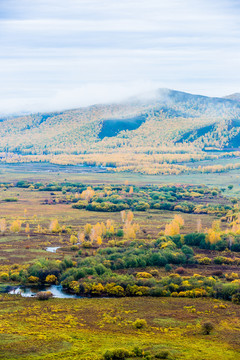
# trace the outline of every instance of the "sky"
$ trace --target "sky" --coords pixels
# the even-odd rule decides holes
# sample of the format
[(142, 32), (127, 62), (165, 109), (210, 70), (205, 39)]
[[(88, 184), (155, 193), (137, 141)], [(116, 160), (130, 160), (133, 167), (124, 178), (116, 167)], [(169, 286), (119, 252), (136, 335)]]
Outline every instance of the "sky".
[(0, 0), (0, 113), (8, 113), (50, 111), (73, 108), (99, 103), (121, 101), (131, 96), (151, 91), (158, 88), (169, 88), (199, 94), (214, 96), (222, 96), (240, 91), (240, 0), (66, 0)]

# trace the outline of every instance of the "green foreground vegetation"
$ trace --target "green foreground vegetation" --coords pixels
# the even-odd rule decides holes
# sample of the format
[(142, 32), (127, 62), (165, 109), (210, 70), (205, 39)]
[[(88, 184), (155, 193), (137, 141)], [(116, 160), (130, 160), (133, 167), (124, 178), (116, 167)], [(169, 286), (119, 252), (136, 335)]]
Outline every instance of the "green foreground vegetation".
[[(239, 358), (239, 306), (229, 303), (214, 301), (210, 299), (136, 298), (104, 299), (51, 299), (46, 302), (30, 298), (23, 298), (19, 296), (1, 295), (1, 308), (0, 359), (78, 359), (93, 360), (102, 359), (108, 350), (112, 354), (116, 354), (116, 350), (123, 349), (131, 354), (126, 359), (192, 359), (196, 360), (211, 359), (222, 359), (233, 360)], [(202, 324), (210, 320), (214, 323), (214, 328), (209, 335), (203, 335)], [(144, 326), (140, 329), (136, 327), (136, 319), (145, 319)], [(114, 359), (122, 359), (126, 357), (114, 357)]]
[[(240, 355), (239, 329), (240, 301), (240, 214), (237, 188), (230, 184), (212, 187), (201, 185), (148, 185), (139, 183), (112, 183), (68, 181), (51, 182), (37, 178), (29, 180), (10, 177), (11, 181), (3, 181), (0, 187), (1, 216), (0, 227), (0, 359), (7, 359), (149, 359), (237, 359)], [(76, 298), (67, 299), (53, 298), (49, 292), (42, 292), (41, 287), (60, 285), (67, 293), (76, 294)], [(20, 295), (10, 295), (6, 291), (19, 286), (27, 286), (39, 291), (37, 297), (25, 298)], [(57, 247), (57, 252), (47, 252), (46, 247)]]

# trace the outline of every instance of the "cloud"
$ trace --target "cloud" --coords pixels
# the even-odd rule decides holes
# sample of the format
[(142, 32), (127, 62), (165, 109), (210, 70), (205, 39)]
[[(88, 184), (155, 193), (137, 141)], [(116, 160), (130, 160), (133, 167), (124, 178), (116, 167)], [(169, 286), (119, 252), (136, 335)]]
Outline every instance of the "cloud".
[(240, 31), (239, 22), (239, 3), (234, 0), (172, 0), (168, 2), (161, 0), (88, 0), (34, 0), (0, 0), (0, 49), (1, 53), (0, 64), (0, 112), (8, 112), (26, 110), (36, 111), (75, 107), (98, 102), (114, 101), (128, 94), (133, 96), (135, 90), (156, 87), (166, 87), (212, 95), (224, 95), (239, 90)]
[(153, 82), (138, 82), (136, 83), (132, 82), (128, 83), (122, 82), (110, 82), (105, 84), (97, 83), (88, 83), (76, 88), (67, 89), (63, 89), (56, 91), (49, 91), (45, 96), (41, 95), (37, 96), (37, 92), (31, 97), (26, 98), (24, 97), (18, 97), (7, 100), (3, 100), (0, 96), (0, 108), (2, 113), (9, 113), (9, 109), (11, 109), (11, 113), (17, 113), (27, 109), (28, 112), (38, 112), (40, 108), (43, 111), (62, 110), (72, 108), (78, 108), (80, 103), (82, 107), (96, 104), (120, 102), (127, 99), (132, 96), (154, 90), (157, 85)]

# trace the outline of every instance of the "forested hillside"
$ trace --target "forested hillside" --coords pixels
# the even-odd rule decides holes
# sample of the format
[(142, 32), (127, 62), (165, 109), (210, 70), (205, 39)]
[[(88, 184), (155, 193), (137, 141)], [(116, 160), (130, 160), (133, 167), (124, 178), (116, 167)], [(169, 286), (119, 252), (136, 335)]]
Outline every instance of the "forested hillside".
[[(63, 111), (2, 119), (0, 123), (0, 150), (3, 154), (2, 157), (8, 161), (16, 161), (19, 156), (30, 155), (38, 156), (35, 160), (44, 159), (49, 161), (49, 156), (58, 156), (58, 162), (67, 163), (76, 156), (74, 162), (97, 164), (113, 167), (121, 167), (121, 170), (126, 170), (123, 166), (135, 166), (136, 162), (149, 163), (149, 156), (156, 155), (154, 162), (158, 164), (181, 162), (183, 158), (175, 154), (188, 154), (184, 161), (206, 159), (205, 150), (238, 150), (240, 142), (240, 104), (237, 96), (229, 96), (229, 98), (214, 98), (165, 89), (160, 89), (156, 92), (133, 98), (123, 103), (102, 105), (96, 105), (89, 107)], [(163, 159), (162, 154), (167, 154)]]

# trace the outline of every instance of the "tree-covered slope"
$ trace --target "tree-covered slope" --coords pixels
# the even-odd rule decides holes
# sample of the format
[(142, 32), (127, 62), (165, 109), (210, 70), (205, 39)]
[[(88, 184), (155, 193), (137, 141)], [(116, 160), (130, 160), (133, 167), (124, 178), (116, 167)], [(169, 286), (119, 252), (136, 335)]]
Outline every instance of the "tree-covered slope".
[(156, 151), (166, 146), (174, 151), (175, 147), (183, 146), (190, 149), (201, 150), (207, 147), (220, 148), (240, 148), (240, 102), (234, 98), (214, 98), (165, 89), (159, 89), (158, 91), (130, 99), (124, 103), (103, 105), (97, 105), (89, 107), (71, 110), (9, 118), (2, 118), (0, 124), (0, 151), (15, 152), (26, 154), (33, 154), (64, 153), (73, 154), (106, 152), (118, 150), (126, 151), (130, 148), (140, 152)]

